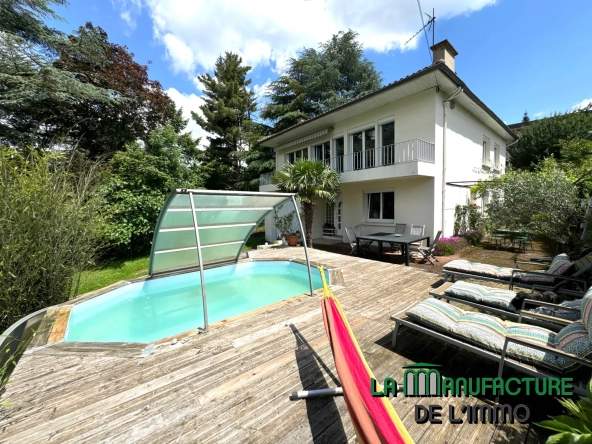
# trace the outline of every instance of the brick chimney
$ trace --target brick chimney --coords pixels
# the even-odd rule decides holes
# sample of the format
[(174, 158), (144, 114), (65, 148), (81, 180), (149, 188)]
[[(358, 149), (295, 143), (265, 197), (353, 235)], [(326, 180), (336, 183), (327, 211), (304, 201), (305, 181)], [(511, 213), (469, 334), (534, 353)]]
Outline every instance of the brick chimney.
[(448, 40), (444, 40), (430, 47), (433, 53), (433, 62), (434, 64), (441, 61), (445, 63), (454, 73), (455, 71), (455, 58), (458, 54), (458, 53)]

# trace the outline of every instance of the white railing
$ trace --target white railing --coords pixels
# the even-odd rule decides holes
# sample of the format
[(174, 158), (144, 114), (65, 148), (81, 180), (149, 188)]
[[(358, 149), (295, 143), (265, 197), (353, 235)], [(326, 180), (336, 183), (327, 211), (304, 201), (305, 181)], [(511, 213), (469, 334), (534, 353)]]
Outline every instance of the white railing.
[(340, 156), (337, 160), (342, 160), (341, 165), (335, 165), (342, 167), (341, 171), (352, 171), (390, 165), (419, 161), (423, 162), (434, 163), (435, 159), (435, 145), (420, 139), (413, 139), (407, 141), (349, 154), (344, 156)]
[(271, 184), (270, 179), (274, 176), (275, 172), (274, 170), (274, 172), (270, 172), (266, 173), (260, 175), (260, 186), (267, 185)]

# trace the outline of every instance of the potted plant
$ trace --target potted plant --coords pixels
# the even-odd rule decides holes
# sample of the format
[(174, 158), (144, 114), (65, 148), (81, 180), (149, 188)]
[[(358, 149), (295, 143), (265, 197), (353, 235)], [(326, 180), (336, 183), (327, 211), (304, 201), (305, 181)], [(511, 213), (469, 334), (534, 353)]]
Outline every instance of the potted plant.
[(295, 233), (294, 226), (295, 211), (290, 212), (283, 216), (278, 216), (278, 210), (281, 209), (281, 205), (277, 210), (274, 210), (275, 214), (275, 225), (282, 238), (287, 240), (289, 246), (296, 246), (298, 237)]

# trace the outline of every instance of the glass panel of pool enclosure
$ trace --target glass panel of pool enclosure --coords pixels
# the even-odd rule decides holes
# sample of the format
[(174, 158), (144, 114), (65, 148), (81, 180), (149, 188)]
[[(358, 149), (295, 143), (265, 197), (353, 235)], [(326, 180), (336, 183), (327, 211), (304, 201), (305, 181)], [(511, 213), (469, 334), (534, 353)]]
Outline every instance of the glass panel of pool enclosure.
[(304, 230), (295, 199), (295, 194), (283, 193), (241, 192), (233, 191), (176, 189), (170, 193), (160, 213), (153, 238), (149, 269), (149, 276), (199, 268), (200, 272), (204, 310), (204, 331), (208, 330), (206, 292), (203, 268), (237, 262), (244, 245), (253, 231), (264, 218), (277, 207), (289, 200), (293, 203), (302, 236), (309, 276), (311, 296), (314, 292)]

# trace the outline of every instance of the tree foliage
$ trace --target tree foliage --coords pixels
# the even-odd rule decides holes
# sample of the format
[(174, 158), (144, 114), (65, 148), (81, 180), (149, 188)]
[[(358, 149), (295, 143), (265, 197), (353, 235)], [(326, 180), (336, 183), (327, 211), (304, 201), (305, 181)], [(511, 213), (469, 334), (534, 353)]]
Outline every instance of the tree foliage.
[(561, 147), (561, 141), (567, 141), (575, 139), (592, 140), (592, 109), (581, 110), (562, 114), (557, 113), (550, 117), (529, 122), (527, 126), (522, 127), (519, 141), (508, 147), (508, 151), (512, 168), (517, 169), (526, 169), (534, 172), (537, 164), (546, 158), (553, 157), (558, 160), (562, 160)]
[(203, 113), (204, 118), (192, 111), (192, 118), (206, 131), (213, 135), (207, 137), (209, 144), (206, 150), (206, 167), (209, 172), (209, 178), (206, 184), (207, 189), (232, 189), (235, 183), (239, 181), (243, 165), (241, 161), (242, 153), (248, 149), (251, 140), (250, 134), (253, 130), (252, 114), (256, 111), (254, 93), (247, 88), (252, 80), (245, 78), (251, 67), (242, 65), (241, 57), (231, 52), (226, 52), (224, 57), (220, 56), (216, 62), (213, 77), (208, 73), (198, 76), (199, 81), (205, 86), (204, 94), (205, 102), (200, 108)]
[(99, 227), (95, 217), (100, 211), (102, 201), (98, 190), (100, 176), (97, 172), (98, 163), (78, 162), (76, 173), (71, 170), (72, 163), (63, 155), (43, 155), (35, 151), (21, 155), (12, 149), (0, 148), (0, 240), (0, 330), (4, 330), (23, 316), (45, 307), (67, 301), (81, 271), (91, 264), (99, 242)]
[(241, 153), (240, 159), (246, 166), (243, 170), (239, 180), (235, 185), (237, 189), (248, 191), (259, 191), (260, 175), (272, 172), (276, 169), (275, 154), (275, 148), (265, 147), (259, 144), (259, 140), (263, 137), (271, 134), (271, 127), (253, 122), (248, 135), (250, 140), (249, 145), (249, 149)]
[(293, 193), (297, 193), (297, 198), (302, 202), (304, 213), (307, 246), (312, 248), (312, 236), (314, 211), (316, 207), (316, 201), (322, 199), (330, 203), (335, 203), (340, 193), (340, 173), (332, 170), (321, 161), (317, 160), (298, 160), (293, 164), (287, 163), (272, 177), (271, 182), (276, 185), (280, 191)]
[(146, 140), (151, 130), (168, 123), (180, 129), (180, 112), (176, 111), (174, 103), (164, 91), (159, 81), (149, 79), (148, 66), (134, 62), (134, 54), (129, 52), (127, 47), (109, 42), (107, 33), (102, 29), (87, 23), (84, 27), (80, 27), (75, 36), (70, 36), (70, 41), (74, 44), (78, 44), (84, 36), (92, 35), (105, 48), (106, 56), (104, 63), (98, 64), (92, 60), (65, 52), (55, 61), (54, 66), (60, 69), (76, 73), (77, 78), (99, 88), (113, 91), (118, 100), (105, 103), (97, 100), (88, 99), (61, 109), (58, 117), (54, 120), (56, 130), (48, 133), (53, 137), (65, 136), (86, 150), (94, 157), (104, 154), (110, 154), (123, 149), (125, 145), (138, 139)]
[(327, 42), (320, 44), (318, 50), (304, 48), (297, 58), (290, 58), (286, 72), (282, 76), (271, 84), (269, 96), (270, 103), (262, 110), (261, 116), (274, 122), (276, 132), (289, 127), (304, 119), (310, 118), (378, 89), (381, 85), (382, 79), (372, 63), (364, 57), (362, 44), (357, 41), (358, 34), (351, 30), (333, 35)]
[(104, 209), (99, 216), (102, 221), (103, 235), (110, 254), (121, 256), (148, 253), (160, 210), (169, 192), (175, 188), (202, 188), (204, 181), (203, 172), (198, 164), (200, 153), (197, 147), (199, 141), (192, 139), (189, 134), (179, 134), (172, 126), (165, 126), (156, 129), (151, 132), (145, 144), (134, 142), (128, 145), (124, 151), (117, 152), (110, 160), (110, 170), (103, 191), (105, 198)]
[(569, 243), (572, 239), (572, 230), (577, 229), (584, 219), (586, 201), (581, 198), (578, 189), (573, 180), (562, 170), (558, 166), (554, 160), (550, 159), (535, 171), (512, 171), (499, 176), (493, 176), (490, 180), (479, 183), (474, 189), (478, 197), (489, 196), (490, 201), (486, 208), (487, 217), (486, 221), (490, 229), (503, 227), (514, 228), (527, 228), (535, 234), (545, 236), (559, 243)]
[(105, 62), (106, 48), (103, 42), (93, 33), (80, 33), (76, 39), (71, 39), (62, 33), (48, 27), (42, 20), (49, 18), (60, 19), (50, 8), (50, 4), (65, 4), (65, 0), (1, 0), (0, 19), (0, 142), (6, 145), (39, 144), (39, 138), (52, 128), (51, 119), (59, 114), (61, 108), (75, 104), (83, 100), (89, 100), (104, 104), (117, 102), (118, 100), (109, 89), (96, 86), (73, 71), (57, 67), (53, 63), (59, 55), (66, 55), (71, 58), (84, 59), (95, 65), (102, 66)]

